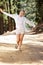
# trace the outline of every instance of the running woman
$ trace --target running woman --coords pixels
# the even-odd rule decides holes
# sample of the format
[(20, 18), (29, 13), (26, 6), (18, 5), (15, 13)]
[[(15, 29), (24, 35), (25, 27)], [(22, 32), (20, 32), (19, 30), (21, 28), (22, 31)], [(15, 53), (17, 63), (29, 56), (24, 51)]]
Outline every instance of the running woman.
[(35, 27), (35, 24), (27, 19), (24, 15), (25, 15), (25, 11), (23, 10), (20, 11), (19, 14), (10, 14), (5, 12), (1, 9), (0, 8), (0, 12), (14, 19), (16, 24), (16, 31), (17, 43), (17, 49), (20, 50), (21, 50), (21, 47), (23, 39), (25, 32), (25, 23), (29, 24), (31, 26)]

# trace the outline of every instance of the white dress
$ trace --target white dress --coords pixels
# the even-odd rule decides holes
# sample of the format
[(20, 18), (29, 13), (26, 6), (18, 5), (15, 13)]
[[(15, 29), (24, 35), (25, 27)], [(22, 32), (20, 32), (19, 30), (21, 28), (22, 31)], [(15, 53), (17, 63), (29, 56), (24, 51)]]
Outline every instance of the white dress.
[(35, 27), (35, 24), (31, 21), (27, 19), (27, 18), (23, 16), (24, 17), (21, 17), (17, 14), (11, 14), (4, 12), (2, 13), (10, 17), (11, 17), (15, 20), (16, 26), (16, 34), (24, 34), (25, 32), (25, 23), (29, 24), (31, 26)]

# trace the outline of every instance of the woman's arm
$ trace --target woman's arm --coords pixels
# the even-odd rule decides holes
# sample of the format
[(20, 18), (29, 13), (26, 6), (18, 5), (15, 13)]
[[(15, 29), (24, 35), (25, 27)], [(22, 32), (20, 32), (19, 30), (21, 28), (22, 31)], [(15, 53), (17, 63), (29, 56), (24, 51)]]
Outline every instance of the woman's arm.
[(5, 12), (1, 9), (0, 10), (1, 12), (6, 15), (12, 18), (14, 18), (14, 14), (10, 14)]
[(35, 26), (34, 22), (31, 21), (26, 18), (25, 17), (25, 22), (30, 25), (30, 26), (35, 27)]

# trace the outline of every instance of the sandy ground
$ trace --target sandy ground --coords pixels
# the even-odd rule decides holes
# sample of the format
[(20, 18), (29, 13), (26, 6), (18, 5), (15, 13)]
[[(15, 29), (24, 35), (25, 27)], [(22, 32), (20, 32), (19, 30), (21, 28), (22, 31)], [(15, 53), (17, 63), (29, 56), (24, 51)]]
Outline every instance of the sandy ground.
[(42, 34), (32, 35), (25, 35), (24, 38), (22, 47), (22, 51), (17, 51), (19, 50), (15, 49), (16, 40), (16, 36), (14, 35), (0, 35), (0, 65), (43, 65), (43, 32)]

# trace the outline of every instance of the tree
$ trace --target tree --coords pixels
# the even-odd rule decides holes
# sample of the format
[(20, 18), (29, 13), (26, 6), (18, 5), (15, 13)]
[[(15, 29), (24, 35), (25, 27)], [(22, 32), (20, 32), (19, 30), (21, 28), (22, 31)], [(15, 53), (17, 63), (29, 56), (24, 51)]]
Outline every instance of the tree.
[[(23, 9), (25, 10), (26, 14), (25, 16), (30, 20), (38, 24), (39, 23), (43, 20), (43, 0), (0, 0), (0, 6), (4, 6), (4, 10), (9, 13), (14, 14), (15, 13), (19, 13), (20, 10)], [(9, 31), (12, 31), (14, 29), (16, 25), (15, 26), (15, 22), (13, 22), (14, 20), (9, 17), (8, 18), (5, 14), (3, 18), (3, 24), (4, 22), (5, 26), (8, 25)], [(2, 13), (1, 15), (3, 16)], [(5, 24), (5, 23), (6, 23), (7, 24)], [(6, 27), (6, 29), (7, 29), (7, 28)]]
[[(0, 13), (0, 34), (3, 34), (4, 32), (4, 28), (3, 17), (2, 13)], [(0, 1), (0, 8), (4, 9), (3, 8), (3, 4), (2, 6), (3, 2)]]

